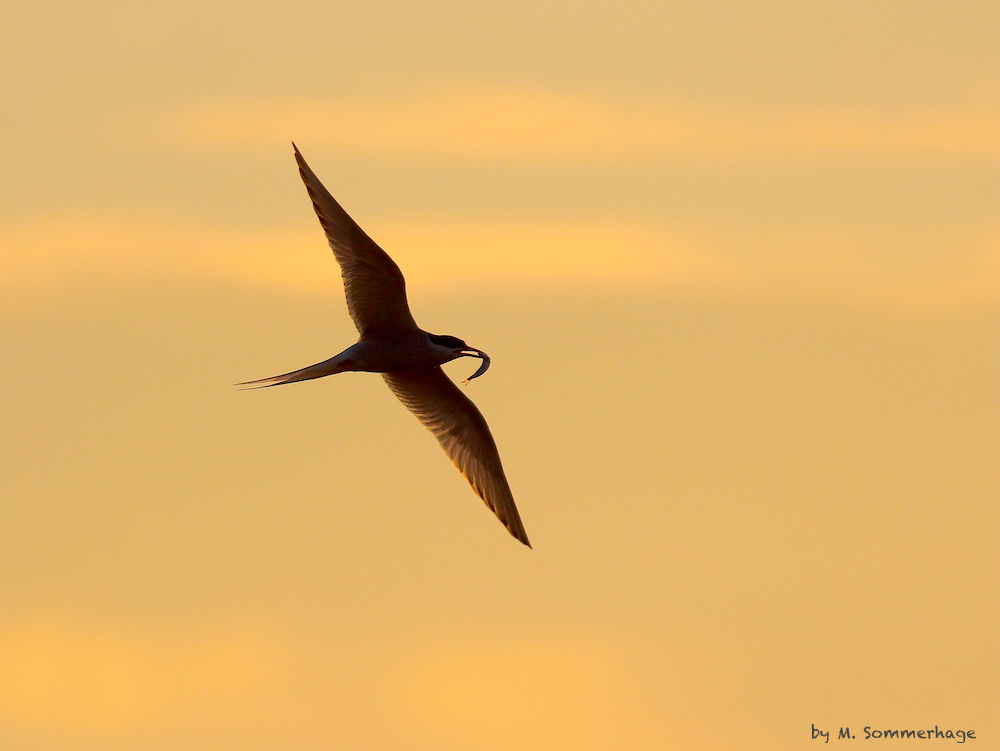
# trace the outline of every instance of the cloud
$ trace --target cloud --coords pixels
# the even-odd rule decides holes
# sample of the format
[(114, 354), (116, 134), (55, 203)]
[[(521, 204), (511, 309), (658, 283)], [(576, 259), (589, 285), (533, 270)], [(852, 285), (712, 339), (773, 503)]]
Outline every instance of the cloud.
[(473, 628), (459, 643), (423, 634), (322, 635), (291, 628), (242, 623), (148, 627), (121, 624), (96, 627), (34, 620), (0, 629), (0, 734), (15, 729), (25, 737), (141, 738), (169, 739), (178, 732), (199, 747), (210, 747), (213, 730), (227, 736), (226, 747), (247, 747), (238, 740), (245, 735), (270, 748), (269, 737), (287, 743), (349, 743), (353, 746), (397, 747), (404, 737), (408, 748), (552, 749), (647, 748), (662, 731), (663, 721), (643, 697), (647, 647), (625, 648), (621, 639), (599, 634), (539, 634), (500, 638)]
[[(692, 240), (682, 234), (613, 222), (424, 221), (382, 222), (374, 234), (403, 268), (411, 295), (469, 288), (580, 287), (631, 288), (693, 282), (712, 274)], [(249, 230), (191, 227), (163, 221), (79, 217), (30, 223), (0, 229), (0, 286), (12, 290), (73, 284), (88, 273), (150, 277), (191, 276), (319, 294), (335, 294), (340, 287), (339, 270), (318, 226), (299, 229)]]
[(399, 674), (401, 720), (414, 736), (427, 740), (429, 747), (493, 749), (591, 749), (663, 747), (664, 716), (653, 709), (634, 675), (637, 656), (604, 640), (571, 638), (523, 640), (491, 639), (486, 643), (468, 640), (444, 647), (439, 645), (408, 661)]
[(328, 288), (340, 276), (331, 258), (322, 252), (325, 245), (319, 229), (245, 231), (236, 229), (196, 227), (158, 219), (79, 216), (54, 219), (41, 219), (0, 228), (0, 286), (12, 291), (70, 286), (94, 273), (130, 279), (146, 277), (196, 277), (313, 291)]
[(763, 109), (710, 108), (656, 100), (621, 102), (580, 95), (500, 88), (489, 90), (457, 90), (379, 100), (267, 100), (207, 102), (176, 114), (170, 127), (173, 136), (187, 142), (215, 147), (285, 146), (294, 139), (304, 146), (386, 158), (485, 161), (508, 159), (610, 161), (678, 158), (717, 160), (751, 159), (781, 155), (941, 156), (971, 158), (1000, 156), (1000, 111), (985, 109), (903, 111), (811, 107)]
[[(897, 231), (844, 227), (810, 227), (793, 230), (720, 231), (701, 228), (673, 228), (610, 220), (548, 221), (426, 219), (421, 221), (372, 221), (371, 233), (393, 256), (407, 276), (409, 294), (415, 297), (460, 291), (546, 290), (551, 291), (597, 290), (642, 292), (715, 300), (782, 299), (842, 305), (902, 308), (993, 306), (1000, 302), (1000, 229), (992, 225)], [(195, 227), (167, 221), (79, 217), (29, 223), (0, 229), (0, 286), (8, 300), (27, 302), (99, 274), (127, 279), (195, 278), (316, 295), (341, 295), (340, 272), (317, 227), (253, 230)]]
[(243, 627), (197, 629), (183, 633), (136, 629), (69, 628), (50, 623), (29, 623), (0, 630), (0, 723), (24, 728), (83, 732), (110, 732), (172, 720), (179, 716), (207, 718), (216, 722), (247, 718), (276, 690), (278, 674), (284, 661), (285, 646), (261, 630)]

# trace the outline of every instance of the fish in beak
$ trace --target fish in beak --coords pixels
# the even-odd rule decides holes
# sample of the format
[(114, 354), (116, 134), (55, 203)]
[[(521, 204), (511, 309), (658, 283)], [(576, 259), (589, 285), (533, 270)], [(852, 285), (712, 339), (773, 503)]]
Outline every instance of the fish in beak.
[(475, 373), (463, 381), (463, 385), (467, 385), (472, 380), (484, 374), (490, 366), (490, 357), (484, 352), (480, 350), (472, 348), (468, 348), (461, 351), (462, 356), (469, 356), (481, 358), (482, 363)]

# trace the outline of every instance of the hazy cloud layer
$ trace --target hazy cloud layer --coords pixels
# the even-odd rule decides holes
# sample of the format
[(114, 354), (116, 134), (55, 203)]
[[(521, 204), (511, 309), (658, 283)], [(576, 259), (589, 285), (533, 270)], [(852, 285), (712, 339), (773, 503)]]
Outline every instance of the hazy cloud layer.
[(228, 100), (189, 107), (175, 117), (174, 135), (190, 142), (216, 146), (255, 147), (284, 145), (293, 137), (305, 145), (395, 159), (442, 159), (491, 161), (525, 157), (546, 162), (570, 160), (605, 161), (664, 159), (748, 160), (778, 156), (859, 154), (873, 156), (992, 158), (1000, 157), (1000, 112), (993, 109), (901, 110), (851, 109), (840, 107), (712, 108), (662, 100), (616, 101), (564, 93), (510, 89), (452, 90), (427, 95), (377, 100)]
[(0, 629), (0, 727), (80, 738), (155, 732), (157, 728), (193, 726), (238, 737), (248, 734), (282, 737), (301, 743), (318, 740), (363, 743), (403, 736), (434, 747), (516, 748), (545, 750), (561, 743), (575, 749), (603, 749), (617, 740), (639, 748), (661, 736), (664, 723), (642, 697), (642, 689), (654, 671), (634, 669), (655, 654), (655, 647), (604, 634), (543, 634), (497, 637), (472, 630), (449, 644), (412, 634), (403, 638), (374, 635), (331, 638), (269, 623), (180, 623), (171, 628), (121, 624), (100, 626), (36, 619)]
[[(734, 233), (691, 228), (682, 229), (614, 222), (415, 220), (386, 220), (369, 230), (397, 260), (407, 277), (411, 296), (463, 290), (571, 289), (645, 290), (686, 297), (808, 300), (834, 304), (904, 308), (993, 306), (1000, 296), (1000, 232), (995, 226), (899, 231), (833, 227)], [(316, 294), (341, 295), (339, 271), (318, 227), (265, 230), (242, 230), (185, 226), (165, 221), (80, 217), (71, 219), (25, 224), (0, 230), (0, 284), (11, 293), (74, 283), (83, 273), (152, 277), (192, 276)]]

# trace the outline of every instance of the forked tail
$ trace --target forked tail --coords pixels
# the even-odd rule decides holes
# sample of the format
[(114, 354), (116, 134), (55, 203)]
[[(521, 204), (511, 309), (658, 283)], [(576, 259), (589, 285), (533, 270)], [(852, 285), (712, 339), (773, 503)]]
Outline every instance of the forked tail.
[(350, 362), (345, 352), (325, 361), (294, 371), (284, 374), (266, 378), (235, 384), (238, 387), (244, 390), (268, 387), (318, 378), (350, 370)]

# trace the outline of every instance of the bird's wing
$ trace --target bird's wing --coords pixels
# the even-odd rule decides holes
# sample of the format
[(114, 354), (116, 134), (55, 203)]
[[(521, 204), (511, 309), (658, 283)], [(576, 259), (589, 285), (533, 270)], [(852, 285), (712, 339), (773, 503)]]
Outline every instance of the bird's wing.
[(293, 144), (299, 171), (322, 227), (342, 271), (349, 312), (363, 338), (375, 338), (418, 329), (407, 304), (404, 277), (396, 264), (354, 221), (329, 193)]
[(473, 402), (455, 385), (439, 367), (398, 372), (390, 372), (382, 374), (389, 387), (400, 400), (435, 436), (447, 454), (487, 505), (514, 536), (524, 544), (530, 546), (503, 469), (496, 445), (484, 418)]

